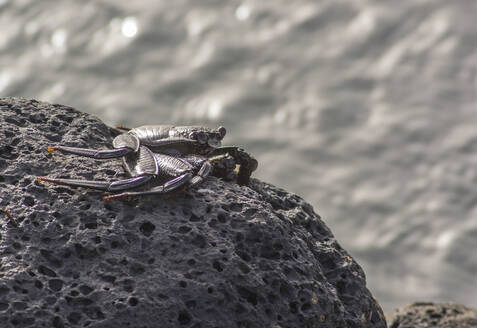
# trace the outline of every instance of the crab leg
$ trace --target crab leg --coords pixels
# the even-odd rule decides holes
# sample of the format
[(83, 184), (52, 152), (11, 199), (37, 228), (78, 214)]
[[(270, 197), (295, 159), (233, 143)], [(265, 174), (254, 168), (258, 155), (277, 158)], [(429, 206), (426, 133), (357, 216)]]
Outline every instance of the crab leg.
[(125, 131), (129, 131), (132, 129), (127, 127), (126, 127), (122, 125), (118, 125), (114, 127), (115, 129)]
[(110, 195), (103, 198), (104, 201), (108, 201), (112, 199), (122, 198), (126, 197), (142, 195), (161, 194), (169, 192), (179, 188), (190, 181), (192, 177), (192, 173), (186, 173), (165, 183), (165, 184), (152, 188), (148, 190), (136, 192), (125, 192), (120, 194)]
[(8, 209), (5, 209), (1, 211), (4, 212), (7, 216), (10, 223), (16, 227), (20, 226), (18, 224), (18, 223), (11, 214), (9, 210)]
[(112, 182), (102, 181), (87, 180), (67, 179), (58, 178), (40, 177), (38, 179), (39, 182), (48, 182), (56, 184), (63, 185), (85, 187), (101, 190), (108, 191), (116, 191), (130, 189), (137, 187), (145, 183), (150, 180), (154, 176), (150, 175), (144, 175), (136, 177)]
[(50, 153), (57, 151), (68, 154), (72, 154), (98, 159), (106, 159), (122, 157), (131, 152), (133, 152), (133, 149), (126, 147), (119, 148), (110, 150), (99, 150), (79, 148), (74, 147), (58, 146), (50, 146), (47, 151)]
[(212, 166), (210, 162), (206, 161), (202, 166), (196, 176), (193, 177), (190, 181), (190, 186), (193, 186), (203, 181), (210, 173), (212, 169)]

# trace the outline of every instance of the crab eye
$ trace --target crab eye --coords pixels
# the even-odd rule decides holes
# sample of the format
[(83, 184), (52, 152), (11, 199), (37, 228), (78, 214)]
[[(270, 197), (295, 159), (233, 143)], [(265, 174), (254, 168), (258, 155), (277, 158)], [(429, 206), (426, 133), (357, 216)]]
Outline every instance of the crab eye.
[(221, 126), (218, 128), (218, 131), (222, 139), (224, 137), (226, 133), (226, 131), (225, 127)]
[(197, 133), (197, 141), (201, 144), (203, 144), (207, 142), (207, 135), (203, 132), (201, 131)]

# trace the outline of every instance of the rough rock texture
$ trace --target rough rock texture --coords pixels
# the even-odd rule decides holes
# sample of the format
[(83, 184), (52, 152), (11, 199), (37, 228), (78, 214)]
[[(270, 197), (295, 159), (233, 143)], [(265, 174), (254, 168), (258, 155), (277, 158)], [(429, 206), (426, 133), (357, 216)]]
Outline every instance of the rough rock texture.
[(150, 196), (128, 202), (114, 201), (104, 204), (101, 192), (78, 188), (41, 184), (36, 181), (37, 176), (47, 175), (88, 179), (118, 179), (124, 177), (119, 160), (101, 161), (47, 152), (47, 145), (58, 144), (95, 148), (111, 148), (111, 130), (96, 118), (68, 107), (29, 100), (8, 98), (0, 100), (0, 208), (8, 207), (20, 225), (15, 228), (3, 214), (0, 233), (0, 327), (271, 327), (386, 327), (385, 320), (380, 307), (366, 288), (364, 273), (360, 267), (337, 242), (311, 206), (295, 195), (253, 179), (249, 188), (210, 177), (196, 189), (170, 196)]
[(388, 320), (390, 328), (425, 328), (429, 327), (444, 328), (477, 328), (477, 310), (468, 308), (462, 305), (454, 304), (443, 304), (425, 303), (421, 302), (401, 307), (391, 314)]

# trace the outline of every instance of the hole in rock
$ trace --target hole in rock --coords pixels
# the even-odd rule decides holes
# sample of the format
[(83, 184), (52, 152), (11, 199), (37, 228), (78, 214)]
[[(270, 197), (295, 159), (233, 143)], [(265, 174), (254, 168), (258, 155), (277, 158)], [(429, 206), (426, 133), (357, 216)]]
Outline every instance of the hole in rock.
[(215, 261), (213, 262), (213, 266), (218, 272), (222, 272), (223, 270), (223, 266), (219, 261)]
[(196, 307), (196, 301), (194, 300), (188, 300), (190, 301), (186, 301), (185, 305), (190, 309), (192, 309)]
[(94, 289), (86, 285), (81, 285), (79, 288), (80, 292), (84, 295), (87, 295), (91, 293)]
[(52, 322), (53, 327), (56, 328), (64, 328), (64, 325), (60, 317), (56, 316), (56, 318), (55, 316)]
[(301, 310), (305, 312), (311, 309), (311, 304), (309, 303), (305, 303), (301, 306)]
[(51, 277), (55, 277), (57, 276), (55, 272), (49, 268), (43, 265), (40, 265), (38, 269), (38, 272), (41, 274)]
[(218, 221), (221, 223), (225, 223), (227, 222), (227, 218), (226, 213), (222, 212), (220, 212), (217, 216)]
[(298, 312), (297, 303), (295, 302), (291, 302), (289, 303), (290, 311), (290, 312), (295, 314), (296, 313)]
[(129, 297), (128, 303), (132, 306), (137, 306), (138, 302), (138, 299), (135, 297), (131, 297), (130, 299)]
[(50, 279), (48, 283), (50, 289), (54, 291), (60, 291), (62, 289), (63, 285), (63, 281), (59, 279)]
[(139, 275), (144, 273), (145, 272), (145, 268), (142, 265), (138, 264), (132, 264), (130, 268), (130, 273), (133, 275)]
[(24, 204), (30, 207), (34, 205), (35, 203), (35, 202), (34, 198), (30, 196), (26, 196), (23, 201)]
[(43, 288), (43, 283), (41, 281), (37, 280), (36, 279), (34, 284), (36, 288), (41, 289)]
[(92, 223), (87, 223), (84, 225), (86, 229), (96, 229), (98, 226), (96, 222), (90, 222)]
[(237, 290), (240, 296), (245, 299), (251, 304), (255, 306), (258, 303), (257, 298), (257, 294), (253, 291), (252, 291), (247, 288), (240, 286), (236, 286)]
[(201, 220), (201, 218), (193, 213), (192, 213), (189, 220), (191, 222), (196, 222)]
[(178, 322), (182, 325), (186, 325), (190, 323), (191, 319), (189, 313), (185, 311), (180, 311), (178, 315)]
[(71, 323), (74, 324), (78, 324), (81, 319), (82, 316), (81, 313), (76, 312), (72, 312), (67, 316), (67, 320)]
[(155, 225), (148, 221), (145, 222), (140, 225), (140, 230), (143, 235), (147, 237), (151, 236), (151, 235), (155, 229)]
[(186, 226), (183, 226), (179, 227), (178, 231), (180, 232), (178, 233), (184, 233), (182, 234), (190, 232), (193, 229), (190, 227)]

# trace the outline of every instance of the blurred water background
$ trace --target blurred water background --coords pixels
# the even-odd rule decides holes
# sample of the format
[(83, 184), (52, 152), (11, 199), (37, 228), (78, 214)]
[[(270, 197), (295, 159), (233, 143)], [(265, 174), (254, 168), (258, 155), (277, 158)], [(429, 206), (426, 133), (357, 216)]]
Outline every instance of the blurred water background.
[(96, 115), (108, 123), (132, 126), (154, 123), (200, 124), (227, 127), (226, 144), (240, 145), (255, 155), (260, 164), (255, 176), (303, 196), (327, 222), (340, 242), (364, 268), (370, 289), (386, 311), (416, 300), (451, 301), (477, 307), (477, 50), (477, 1), (419, 0), (229, 0), (122, 1), (104, 0), (0, 0), (0, 95), (25, 97), (65, 104)]

